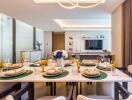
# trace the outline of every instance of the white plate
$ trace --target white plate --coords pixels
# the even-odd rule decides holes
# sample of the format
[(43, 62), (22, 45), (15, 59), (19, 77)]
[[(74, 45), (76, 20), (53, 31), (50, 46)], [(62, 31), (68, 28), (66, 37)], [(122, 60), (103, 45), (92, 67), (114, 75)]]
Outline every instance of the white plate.
[(16, 72), (14, 71), (15, 72), (12, 71), (2, 72), (0, 75), (0, 77), (4, 78), (13, 77), (24, 74), (28, 71), (26, 70), (21, 70), (17, 71)]
[(48, 74), (45, 72), (44, 71), (43, 76), (50, 77), (60, 75), (66, 71), (64, 70), (63, 69), (60, 73), (52, 74)]

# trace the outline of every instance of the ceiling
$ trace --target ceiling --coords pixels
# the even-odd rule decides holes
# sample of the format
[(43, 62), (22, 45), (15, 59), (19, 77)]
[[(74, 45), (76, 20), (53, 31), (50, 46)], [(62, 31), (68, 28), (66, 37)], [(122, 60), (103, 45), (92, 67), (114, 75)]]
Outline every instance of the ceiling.
[(3, 13), (25, 22), (31, 25), (39, 28), (44, 30), (45, 31), (63, 31), (63, 28), (57, 23), (56, 23), (55, 19), (60, 20), (64, 22), (64, 20), (66, 24), (65, 26), (71, 25), (69, 26), (82, 25), (86, 25), (92, 27), (89, 25), (94, 25), (91, 23), (93, 23), (99, 26), (100, 25), (102, 25), (101, 19), (104, 23), (103, 25), (111, 26), (111, 13), (125, 0), (106, 0), (106, 2), (94, 8), (86, 9), (82, 9), (78, 8), (70, 10), (62, 8), (56, 4), (55, 3), (49, 4), (48, 3), (44, 4), (36, 4), (32, 1), (34, 0), (0, 0), (0, 13)]

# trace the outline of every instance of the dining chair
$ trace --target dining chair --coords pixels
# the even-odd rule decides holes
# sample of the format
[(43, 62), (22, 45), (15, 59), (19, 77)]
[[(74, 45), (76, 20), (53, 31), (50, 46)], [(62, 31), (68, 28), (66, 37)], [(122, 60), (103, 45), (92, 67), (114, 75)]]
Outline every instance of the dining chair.
[[(77, 98), (77, 100), (114, 100), (114, 99), (108, 96), (88, 96), (78, 95)], [(132, 100), (132, 94), (130, 94), (120, 83), (116, 83), (118, 84), (118, 92), (121, 96), (123, 100)]]
[(3, 90), (0, 92), (0, 100), (5, 100), (5, 97), (15, 91), (19, 90), (21, 87), (21, 83), (15, 83), (9, 87), (5, 87), (7, 88)]
[[(18, 86), (16, 85), (15, 85), (11, 88), (7, 90), (6, 92), (4, 92), (4, 94), (5, 95), (0, 96), (2, 97), (6, 96), (4, 100), (19, 100), (23, 94), (25, 94), (28, 90), (28, 93), (31, 89), (31, 87), (29, 83), (26, 84), (26, 85), (18, 90), (11, 94), (9, 94), (11, 92), (15, 90), (15, 86)], [(70, 90), (69, 94), (67, 98), (63, 96), (46, 96), (40, 97), (34, 100), (71, 100), (72, 98), (73, 88), (73, 84), (70, 89)], [(30, 94), (28, 95), (29, 99), (29, 100), (33, 100), (33, 98), (29, 96), (32, 96)], [(7, 93), (8, 90), (9, 93), (7, 94), (6, 95), (5, 93)]]
[(36, 99), (37, 100), (72, 100), (72, 97), (74, 85), (72, 82), (71, 85), (67, 98), (65, 95), (65, 97), (63, 96), (43, 96)]
[[(34, 98), (32, 94), (33, 94), (33, 90), (32, 90), (32, 84), (29, 83), (23, 83), (23, 86), (21, 86), (21, 83), (19, 83), (8, 89), (9, 90), (3, 91), (3, 93), (2, 94), (4, 94), (5, 97), (4, 100), (21, 100), (21, 98), (26, 92), (28, 92), (28, 100), (34, 100)], [(17, 88), (17, 85), (19, 85), (19, 88)], [(17, 89), (16, 88), (17, 88)]]

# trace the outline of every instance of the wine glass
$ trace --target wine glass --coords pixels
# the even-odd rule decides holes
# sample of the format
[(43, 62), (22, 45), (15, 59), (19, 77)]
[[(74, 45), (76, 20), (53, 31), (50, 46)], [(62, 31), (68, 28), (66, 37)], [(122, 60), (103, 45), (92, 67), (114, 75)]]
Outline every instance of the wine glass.
[(11, 66), (11, 59), (6, 59), (5, 66), (7, 71), (8, 71), (10, 66)]

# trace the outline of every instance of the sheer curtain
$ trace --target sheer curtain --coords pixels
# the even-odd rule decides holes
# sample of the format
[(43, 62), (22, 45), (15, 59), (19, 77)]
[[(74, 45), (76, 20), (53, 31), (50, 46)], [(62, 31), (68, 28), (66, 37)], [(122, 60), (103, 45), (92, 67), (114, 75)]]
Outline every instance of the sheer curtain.
[(124, 24), (123, 28), (124, 34), (123, 33), (124, 37), (123, 35), (124, 41), (124, 66), (126, 67), (131, 64), (132, 64), (132, 0), (126, 0), (123, 5), (123, 13), (124, 11), (123, 18), (123, 23), (124, 21), (123, 26)]
[(12, 44), (13, 44), (12, 40), (13, 36), (12, 31), (12, 18), (3, 14), (0, 14), (0, 59), (3, 59), (4, 61), (8, 59), (10, 59), (11, 62), (12, 60), (12, 51), (13, 53), (12, 49), (13, 51)]

